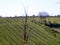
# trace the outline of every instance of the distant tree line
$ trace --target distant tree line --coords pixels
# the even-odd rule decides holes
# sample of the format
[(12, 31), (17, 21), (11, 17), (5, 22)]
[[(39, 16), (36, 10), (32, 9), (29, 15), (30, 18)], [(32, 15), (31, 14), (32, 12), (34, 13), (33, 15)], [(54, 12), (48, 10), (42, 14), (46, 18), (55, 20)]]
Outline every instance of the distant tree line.
[[(38, 17), (42, 18), (51, 17), (60, 17), (60, 14), (53, 16), (52, 16), (47, 12), (40, 12), (36, 15), (38, 16), (33, 15), (31, 16), (28, 15), (27, 17), (31, 17), (29, 18), (34, 17)], [(9, 18), (24, 18), (25, 16), (19, 16), (15, 15), (14, 17), (9, 16), (11, 17), (6, 17)], [(1, 16), (0, 16), (1, 19), (3, 17)], [(5, 18), (4, 16), (3, 18)]]

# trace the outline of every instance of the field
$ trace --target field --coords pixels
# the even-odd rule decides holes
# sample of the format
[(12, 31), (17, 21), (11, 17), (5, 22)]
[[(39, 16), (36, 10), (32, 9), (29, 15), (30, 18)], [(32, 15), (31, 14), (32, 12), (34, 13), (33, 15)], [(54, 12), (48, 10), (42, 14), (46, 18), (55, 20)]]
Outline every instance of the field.
[[(42, 20), (39, 18), (28, 18), (27, 25), (27, 35), (29, 35), (29, 36), (28, 40), (27, 45), (60, 45), (60, 34), (56, 33), (52, 33), (53, 31), (51, 30), (53, 29), (49, 27), (44, 25), (44, 23), (40, 23), (38, 22)], [(23, 45), (24, 42), (23, 38), (24, 34), (23, 36), (24, 32), (24, 18), (0, 18), (0, 45)], [(53, 23), (60, 23), (60, 19), (59, 21), (60, 18), (46, 18), (47, 22), (49, 20)]]

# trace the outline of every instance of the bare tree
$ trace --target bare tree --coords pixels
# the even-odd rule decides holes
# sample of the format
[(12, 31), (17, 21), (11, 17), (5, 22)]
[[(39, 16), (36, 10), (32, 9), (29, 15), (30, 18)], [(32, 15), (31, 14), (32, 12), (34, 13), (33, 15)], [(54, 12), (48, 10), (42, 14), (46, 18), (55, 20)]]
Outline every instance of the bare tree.
[(40, 18), (45, 18), (49, 16), (48, 12), (40, 12), (39, 11), (38, 16), (40, 16)]
[(27, 31), (27, 13), (24, 7), (25, 16), (26, 14), (25, 19), (24, 30), (24, 45), (27, 45), (28, 38)]

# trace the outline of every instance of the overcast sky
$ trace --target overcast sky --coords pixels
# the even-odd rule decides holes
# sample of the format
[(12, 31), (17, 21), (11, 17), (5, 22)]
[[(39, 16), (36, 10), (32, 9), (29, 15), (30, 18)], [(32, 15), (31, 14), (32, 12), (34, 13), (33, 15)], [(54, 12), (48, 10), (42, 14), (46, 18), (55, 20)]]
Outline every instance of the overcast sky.
[(37, 15), (39, 11), (40, 12), (44, 12), (43, 11), (47, 12), (51, 15), (53, 15), (60, 14), (60, 2), (59, 4), (60, 0), (0, 0), (0, 16), (13, 16), (17, 15), (18, 16), (22, 15), (23, 17), (24, 13), (24, 6), (27, 11), (28, 9), (27, 13), (28, 11), (28, 15), (33, 15), (33, 14)]

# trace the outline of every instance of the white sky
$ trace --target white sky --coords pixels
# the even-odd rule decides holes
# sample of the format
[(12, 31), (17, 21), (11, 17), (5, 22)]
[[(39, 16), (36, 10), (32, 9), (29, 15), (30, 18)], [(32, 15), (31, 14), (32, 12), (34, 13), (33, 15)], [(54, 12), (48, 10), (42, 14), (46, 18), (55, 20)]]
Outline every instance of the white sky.
[(15, 15), (19, 16), (24, 15), (24, 8), (25, 6), (26, 10), (28, 9), (27, 13), (28, 11), (28, 15), (33, 15), (33, 14), (37, 15), (39, 11), (40, 12), (45, 11), (49, 13), (51, 15), (55, 15), (60, 14), (60, 4), (56, 2), (60, 2), (60, 0), (0, 0), (0, 16), (15, 16)]

